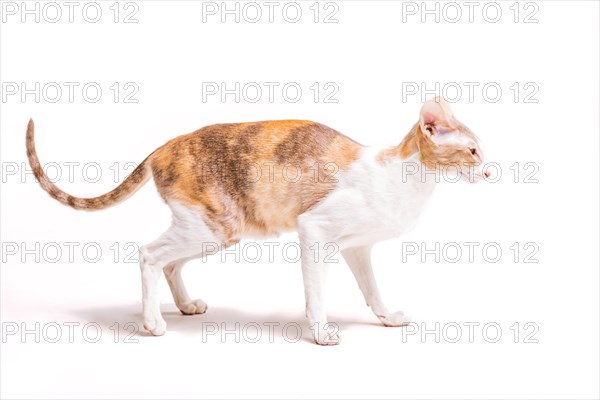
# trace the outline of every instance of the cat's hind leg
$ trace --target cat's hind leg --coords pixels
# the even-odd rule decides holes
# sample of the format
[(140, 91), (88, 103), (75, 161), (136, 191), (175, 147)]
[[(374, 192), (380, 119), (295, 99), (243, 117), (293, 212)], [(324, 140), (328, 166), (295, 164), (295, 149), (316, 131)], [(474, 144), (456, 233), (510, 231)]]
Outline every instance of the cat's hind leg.
[[(166, 323), (162, 317), (160, 310), (160, 304), (157, 287), (158, 281), (165, 267), (170, 274), (177, 269), (177, 273), (172, 280), (175, 289), (174, 296), (180, 304), (191, 304), (189, 298), (181, 280), (180, 271), (183, 264), (178, 267), (180, 260), (184, 262), (191, 258), (203, 253), (203, 249), (210, 247), (216, 248), (220, 247), (221, 240), (212, 231), (204, 220), (204, 216), (200, 210), (179, 204), (170, 204), (173, 214), (171, 227), (157, 240), (140, 248), (140, 266), (142, 278), (142, 295), (144, 328), (154, 335), (163, 335), (166, 330)], [(190, 310), (191, 306), (185, 305), (185, 311)], [(202, 309), (202, 304), (198, 303), (198, 308)]]
[(174, 299), (176, 305), (183, 315), (188, 315), (201, 314), (207, 311), (207, 304), (200, 299), (192, 300), (188, 294), (182, 278), (182, 269), (186, 262), (191, 259), (181, 259), (168, 264), (163, 270)]
[(192, 257), (180, 259), (170, 263), (163, 268), (164, 273), (174, 299), (176, 305), (183, 315), (188, 315), (201, 314), (205, 313), (208, 307), (206, 303), (200, 299), (192, 300), (189, 296), (182, 278), (182, 270), (185, 264), (190, 260), (211, 255), (238, 242), (236, 239), (222, 245), (214, 243), (204, 243), (202, 253)]

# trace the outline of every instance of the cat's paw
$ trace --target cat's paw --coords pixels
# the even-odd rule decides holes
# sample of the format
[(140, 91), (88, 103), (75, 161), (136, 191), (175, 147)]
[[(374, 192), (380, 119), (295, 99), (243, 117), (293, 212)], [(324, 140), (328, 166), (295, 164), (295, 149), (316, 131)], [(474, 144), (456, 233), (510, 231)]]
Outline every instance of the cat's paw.
[(187, 315), (202, 314), (206, 312), (207, 308), (207, 304), (199, 299), (193, 300), (188, 303), (177, 305), (183, 315)]
[(397, 327), (404, 326), (409, 324), (411, 320), (410, 316), (406, 315), (405, 316), (403, 312), (399, 311), (385, 316), (380, 316), (379, 318), (385, 326), (392, 327)]
[(161, 336), (165, 334), (166, 330), (166, 324), (165, 320), (161, 317), (155, 318), (157, 317), (144, 318), (144, 329), (150, 332), (154, 336)]
[(314, 332), (314, 337), (315, 343), (320, 345), (327, 346), (336, 345), (340, 344), (341, 340), (341, 336), (337, 330), (323, 330), (319, 332)]

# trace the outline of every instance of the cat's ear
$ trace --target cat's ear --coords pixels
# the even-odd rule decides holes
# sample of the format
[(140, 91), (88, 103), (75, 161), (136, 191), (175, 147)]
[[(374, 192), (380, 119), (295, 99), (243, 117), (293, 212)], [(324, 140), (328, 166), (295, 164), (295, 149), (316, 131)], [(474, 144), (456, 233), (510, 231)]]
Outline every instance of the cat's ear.
[(441, 97), (437, 97), (437, 96), (425, 102), (422, 107), (420, 113), (420, 126), (423, 133), (429, 136), (433, 136), (440, 133), (446, 133), (449, 129), (449, 124), (448, 122), (449, 118), (453, 117), (453, 113), (449, 103)]

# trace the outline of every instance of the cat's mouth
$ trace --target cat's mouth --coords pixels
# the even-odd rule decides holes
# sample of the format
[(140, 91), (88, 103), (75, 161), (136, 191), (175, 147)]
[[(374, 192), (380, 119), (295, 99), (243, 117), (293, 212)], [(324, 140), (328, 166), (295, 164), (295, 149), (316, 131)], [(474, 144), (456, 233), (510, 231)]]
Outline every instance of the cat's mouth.
[(461, 171), (461, 176), (462, 180), (472, 183), (476, 183), (487, 179), (491, 177), (491, 176), (490, 172), (484, 171), (486, 172), (467, 172)]

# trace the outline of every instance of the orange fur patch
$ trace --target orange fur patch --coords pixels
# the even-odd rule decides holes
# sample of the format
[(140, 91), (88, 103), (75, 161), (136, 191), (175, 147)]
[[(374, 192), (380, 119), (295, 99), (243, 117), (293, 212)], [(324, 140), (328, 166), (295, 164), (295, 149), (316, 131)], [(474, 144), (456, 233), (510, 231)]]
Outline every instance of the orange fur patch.
[(159, 193), (166, 200), (172, 199), (201, 208), (216, 227), (221, 227), (223, 235), (229, 238), (236, 238), (245, 233), (264, 235), (295, 228), (298, 215), (313, 207), (335, 188), (340, 172), (346, 169), (358, 156), (361, 145), (336, 131), (321, 124), (308, 121), (286, 120), (250, 123), (213, 125), (174, 139), (155, 151), (150, 157), (150, 164)]
[[(394, 159), (405, 159), (418, 152), (419, 152), (420, 161), (429, 169), (434, 169), (438, 167), (463, 166), (464, 165), (468, 166), (475, 165), (480, 161), (473, 156), (468, 148), (449, 144), (436, 144), (423, 132), (419, 123), (416, 123), (399, 145), (391, 147), (380, 152), (377, 157), (378, 162), (384, 164)], [(478, 143), (477, 137), (465, 126), (458, 121), (454, 120), (451, 127), (473, 140), (474, 143)]]

